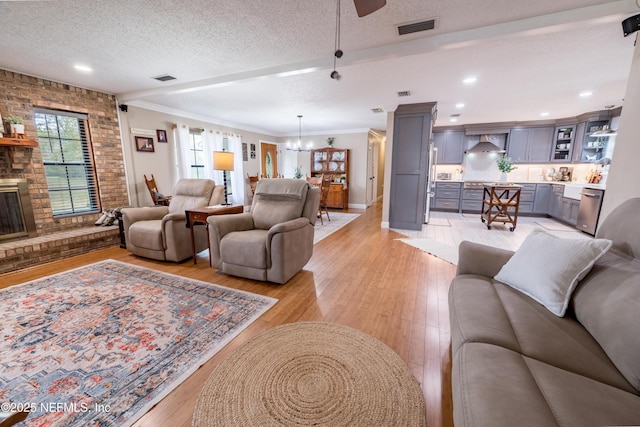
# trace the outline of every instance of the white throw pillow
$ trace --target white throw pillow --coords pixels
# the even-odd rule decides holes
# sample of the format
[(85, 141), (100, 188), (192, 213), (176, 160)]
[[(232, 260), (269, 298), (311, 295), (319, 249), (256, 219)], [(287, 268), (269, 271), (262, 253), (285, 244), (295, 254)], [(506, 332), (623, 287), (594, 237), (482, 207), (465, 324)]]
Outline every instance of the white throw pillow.
[(524, 293), (543, 305), (553, 313), (560, 317), (564, 316), (568, 306), (570, 298), (577, 285), (578, 281), (585, 277), (599, 258), (611, 247), (612, 241), (605, 239), (569, 239), (556, 237), (536, 228), (525, 240), (509, 261), (502, 268), (494, 278)]

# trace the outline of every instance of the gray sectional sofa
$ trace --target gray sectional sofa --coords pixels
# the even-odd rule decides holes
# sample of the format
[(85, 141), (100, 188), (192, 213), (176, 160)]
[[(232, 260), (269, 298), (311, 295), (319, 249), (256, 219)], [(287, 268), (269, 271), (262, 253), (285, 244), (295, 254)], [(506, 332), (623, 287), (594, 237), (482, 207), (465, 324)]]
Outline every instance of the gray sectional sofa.
[(613, 211), (599, 229), (596, 238), (612, 240), (611, 248), (601, 256), (571, 294), (566, 313), (561, 317), (530, 297), (494, 278), (515, 253), (469, 242), (461, 243), (457, 275), (451, 285), (449, 296), (452, 343), (452, 382), (455, 426), (575, 426), (640, 425), (640, 198), (629, 200)]

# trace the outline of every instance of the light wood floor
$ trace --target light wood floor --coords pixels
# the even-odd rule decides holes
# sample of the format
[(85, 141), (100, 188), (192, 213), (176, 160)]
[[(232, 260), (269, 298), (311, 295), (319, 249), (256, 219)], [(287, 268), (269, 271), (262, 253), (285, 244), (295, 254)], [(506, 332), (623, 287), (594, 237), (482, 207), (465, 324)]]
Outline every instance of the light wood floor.
[(285, 285), (275, 285), (226, 276), (208, 267), (206, 251), (200, 254), (196, 266), (189, 260), (179, 264), (157, 262), (137, 257), (120, 248), (105, 249), (65, 260), (0, 276), (0, 287), (5, 287), (109, 258), (238, 289), (278, 298), (279, 302), (140, 419), (134, 426), (170, 427), (191, 425), (192, 412), (199, 392), (212, 370), (228, 353), (260, 332), (278, 325), (300, 321), (324, 321), (344, 324), (364, 331), (386, 343), (404, 359), (422, 386), (427, 408), (428, 426), (453, 426), (450, 375), (450, 337), (447, 298), (449, 284), (455, 273), (455, 266), (396, 240), (406, 236), (391, 230), (381, 229), (381, 203), (376, 203), (353, 222), (315, 245), (313, 257), (304, 269)]

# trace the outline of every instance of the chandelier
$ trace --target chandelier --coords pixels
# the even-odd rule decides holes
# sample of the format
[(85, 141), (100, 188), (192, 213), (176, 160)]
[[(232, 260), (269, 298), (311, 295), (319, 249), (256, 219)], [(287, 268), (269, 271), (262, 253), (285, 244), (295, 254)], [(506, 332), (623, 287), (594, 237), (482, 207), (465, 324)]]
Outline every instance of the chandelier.
[(313, 147), (313, 143), (311, 142), (307, 143), (303, 148), (301, 134), (301, 120), (303, 116), (302, 115), (298, 115), (299, 123), (299, 137), (298, 141), (294, 143), (288, 142), (287, 141), (286, 149), (288, 150), (302, 152), (310, 152)]

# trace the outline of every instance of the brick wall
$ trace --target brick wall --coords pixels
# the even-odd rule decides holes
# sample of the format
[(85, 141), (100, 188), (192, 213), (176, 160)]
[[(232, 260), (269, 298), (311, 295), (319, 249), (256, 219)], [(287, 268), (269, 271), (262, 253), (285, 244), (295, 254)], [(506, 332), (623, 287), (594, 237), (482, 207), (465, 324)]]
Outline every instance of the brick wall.
[[(37, 140), (37, 133), (34, 120), (34, 108), (44, 108), (84, 113), (88, 115), (89, 129), (99, 189), (99, 199), (102, 210), (128, 205), (127, 189), (115, 96), (0, 69), (0, 114), (5, 118), (9, 116), (19, 116), (24, 119), (25, 129), (27, 139)], [(24, 147), (0, 147), (0, 178), (20, 178), (27, 179), (38, 233), (39, 236), (61, 231), (92, 225), (100, 215), (96, 214), (83, 215), (54, 219), (52, 214), (40, 149)], [(8, 136), (7, 127), (5, 125), (5, 136)]]

